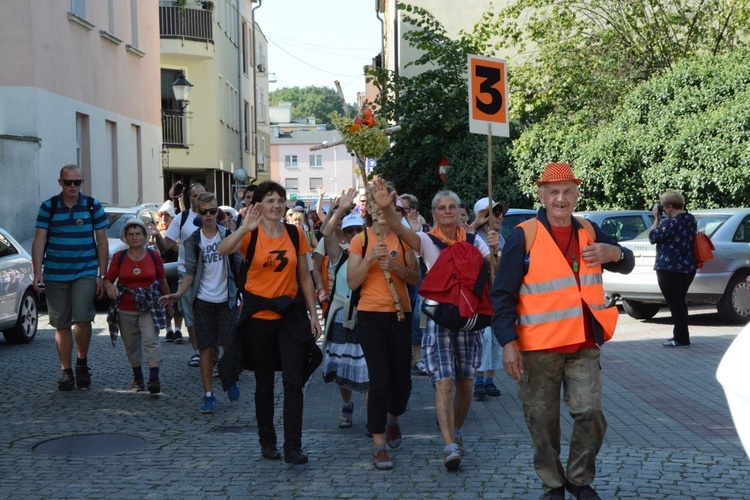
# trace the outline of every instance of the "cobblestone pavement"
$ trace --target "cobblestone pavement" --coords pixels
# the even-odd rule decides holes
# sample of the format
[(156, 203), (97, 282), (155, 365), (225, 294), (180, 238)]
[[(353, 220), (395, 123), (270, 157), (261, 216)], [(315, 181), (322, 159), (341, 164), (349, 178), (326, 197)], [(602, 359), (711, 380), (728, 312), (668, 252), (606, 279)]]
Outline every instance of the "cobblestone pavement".
[[(468, 453), (459, 472), (446, 472), (441, 461), (442, 443), (435, 423), (433, 391), (426, 377), (414, 376), (409, 410), (400, 420), (405, 437), (401, 447), (390, 452), (396, 468), (388, 472), (376, 471), (370, 463), (370, 440), (364, 436), (365, 415), (363, 398), (355, 396), (354, 428), (338, 430), (339, 398), (335, 385), (323, 383), (318, 372), (306, 389), (303, 442), (311, 463), (300, 467), (261, 459), (254, 420), (252, 373), (245, 372), (241, 379), (242, 397), (235, 404), (219, 393), (215, 415), (204, 415), (197, 411), (202, 394), (197, 369), (186, 366), (191, 352), (189, 345), (162, 344), (161, 396), (130, 392), (132, 375), (121, 344), (111, 347), (104, 314), (97, 316), (89, 358), (93, 381), (91, 390), (60, 393), (55, 389), (59, 373), (52, 331), (44, 314), (37, 338), (27, 346), (10, 345), (0, 340), (3, 382), (0, 388), (0, 413), (5, 424), (0, 429), (0, 498), (270, 498), (538, 498), (542, 489), (533, 469), (530, 443), (513, 381), (502, 372), (495, 377), (503, 396), (473, 404), (464, 429)], [(602, 498), (750, 498), (750, 462), (739, 443), (722, 390), (714, 376), (719, 360), (741, 327), (721, 325), (712, 309), (691, 310), (692, 348), (667, 350), (660, 345), (672, 332), (666, 309), (650, 321), (635, 321), (621, 313), (617, 334), (603, 352), (605, 408), (609, 429), (598, 459), (599, 474), (594, 484)], [(54, 438), (94, 433), (122, 433), (144, 439), (143, 449), (100, 456), (57, 456), (33, 452), (34, 445)], [(280, 381), (277, 375), (277, 421), (280, 417)], [(570, 420), (563, 421), (563, 437), (570, 434)]]

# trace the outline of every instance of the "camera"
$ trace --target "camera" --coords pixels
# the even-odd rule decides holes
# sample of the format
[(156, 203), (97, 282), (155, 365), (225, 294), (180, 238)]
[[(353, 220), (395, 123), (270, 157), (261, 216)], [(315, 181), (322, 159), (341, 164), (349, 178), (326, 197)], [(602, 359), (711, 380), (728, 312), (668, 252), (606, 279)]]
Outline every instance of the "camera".
[(661, 203), (657, 203), (656, 205), (657, 209), (657, 213), (658, 213), (660, 218), (662, 218), (666, 217), (666, 214), (665, 214), (663, 205)]

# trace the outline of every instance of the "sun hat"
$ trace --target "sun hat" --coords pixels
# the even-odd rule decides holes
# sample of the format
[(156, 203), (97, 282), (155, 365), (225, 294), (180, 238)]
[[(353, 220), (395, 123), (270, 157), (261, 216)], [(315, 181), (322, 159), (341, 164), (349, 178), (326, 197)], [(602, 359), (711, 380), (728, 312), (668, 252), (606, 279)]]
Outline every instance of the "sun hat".
[(122, 242), (127, 244), (126, 233), (127, 228), (134, 225), (142, 227), (147, 238), (148, 236), (148, 229), (146, 225), (143, 221), (138, 218), (132, 218), (127, 220), (125, 224), (120, 228), (120, 239)]
[(173, 202), (170, 200), (168, 200), (164, 202), (162, 206), (158, 209), (157, 214), (166, 213), (172, 217), (174, 218), (176, 215)]
[(229, 214), (232, 218), (236, 218), (239, 214), (237, 210), (232, 207), (225, 205), (223, 205), (218, 207), (218, 209), (224, 212)]
[(569, 181), (571, 181), (578, 185), (581, 183), (581, 179), (575, 178), (572, 170), (569, 164), (565, 163), (555, 163), (553, 162), (546, 165), (541, 179), (535, 183), (540, 186), (546, 183)]
[[(489, 197), (483, 197), (474, 204), (473, 211), (476, 215), (482, 210), (486, 210), (489, 206)], [(499, 205), (501, 206), (503, 216), (506, 213), (509, 207), (508, 202), (504, 201), (496, 201), (493, 205), (493, 209)]]
[(305, 205), (304, 201), (300, 200), (297, 200), (294, 207), (293, 206), (294, 211), (303, 212), (305, 211)]
[(185, 184), (180, 180), (179, 180), (173, 184), (169, 191), (169, 197), (173, 199), (179, 198), (183, 193), (185, 189)]
[(352, 226), (364, 226), (364, 221), (362, 217), (354, 213), (348, 215), (343, 218), (341, 228), (342, 230)]

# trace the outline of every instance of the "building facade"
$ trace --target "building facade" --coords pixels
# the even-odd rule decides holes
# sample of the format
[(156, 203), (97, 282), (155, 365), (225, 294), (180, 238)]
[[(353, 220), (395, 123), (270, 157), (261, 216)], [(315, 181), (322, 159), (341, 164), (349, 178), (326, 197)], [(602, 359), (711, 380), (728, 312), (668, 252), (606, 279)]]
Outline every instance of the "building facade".
[(0, 224), (21, 240), (32, 237), (37, 210), (41, 201), (61, 191), (56, 182), (61, 166), (76, 163), (82, 168), (85, 181), (83, 191), (109, 203), (134, 204), (161, 200), (163, 191), (160, 156), (162, 142), (159, 97), (159, 41), (157, 4), (149, 0), (36, 0), (5, 0), (0, 20), (0, 121)]

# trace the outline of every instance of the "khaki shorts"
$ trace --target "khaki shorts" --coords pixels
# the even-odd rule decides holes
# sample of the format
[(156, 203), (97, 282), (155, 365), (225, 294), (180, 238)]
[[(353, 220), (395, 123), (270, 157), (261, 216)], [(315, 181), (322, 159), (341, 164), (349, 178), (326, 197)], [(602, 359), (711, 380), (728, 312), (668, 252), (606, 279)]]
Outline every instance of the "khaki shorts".
[(73, 281), (45, 281), (45, 293), (50, 325), (56, 329), (62, 329), (69, 328), (73, 323), (86, 322), (92, 322), (96, 314), (94, 303), (97, 280), (96, 276), (85, 276)]

